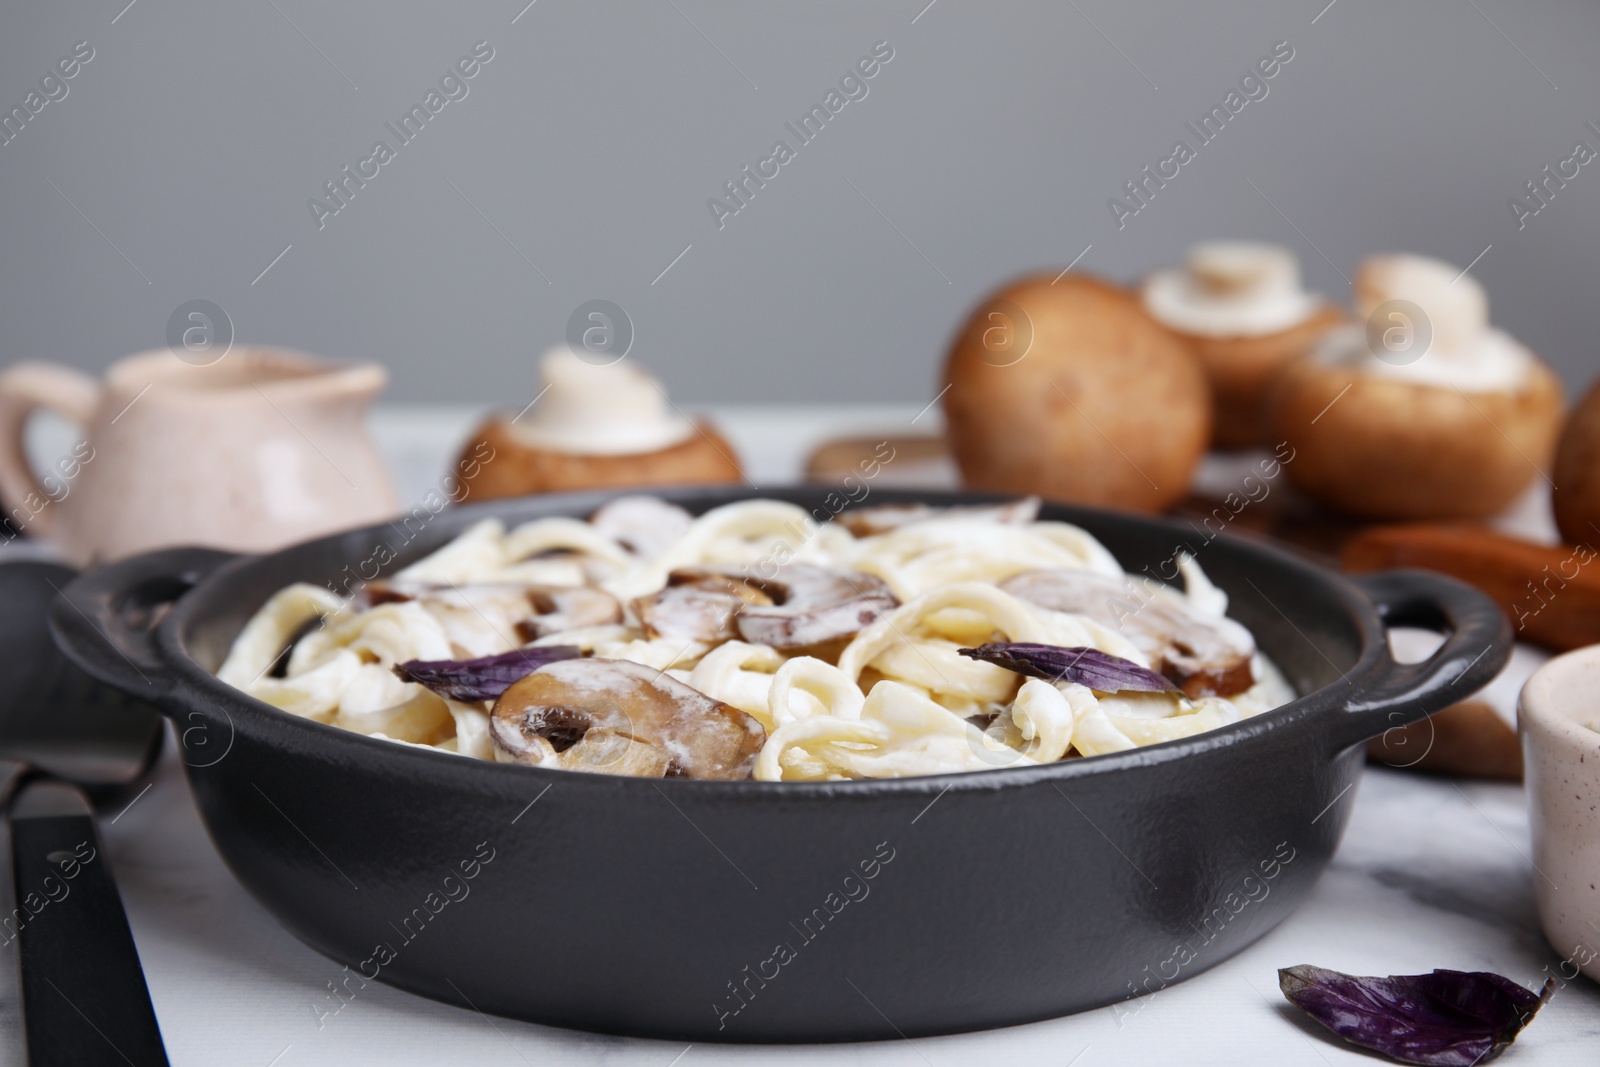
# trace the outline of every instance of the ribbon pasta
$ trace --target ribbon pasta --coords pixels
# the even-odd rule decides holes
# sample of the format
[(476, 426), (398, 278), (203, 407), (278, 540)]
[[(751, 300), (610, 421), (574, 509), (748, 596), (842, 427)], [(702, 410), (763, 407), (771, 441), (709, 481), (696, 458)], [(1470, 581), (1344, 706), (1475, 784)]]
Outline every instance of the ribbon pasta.
[[(437, 550), (392, 575), (384, 597), (363, 589), (348, 597), (302, 582), (274, 594), (243, 627), (218, 672), (219, 679), (290, 714), (399, 742), (490, 760), (504, 757), (490, 735), (492, 702), (461, 702), (400, 679), (391, 668), (405, 661), (467, 659), (532, 646), (576, 645), (585, 655), (643, 663), (755, 718), (768, 733), (755, 764), (755, 778), (772, 781), (826, 781), (986, 770), (1104, 754), (1186, 737), (1273, 708), (1294, 696), (1280, 672), (1258, 651), (1252, 660), (1254, 686), (1233, 696), (1192, 699), (1176, 693), (1101, 693), (1071, 681), (1030, 678), (957, 652), (991, 640), (1089, 648), (1153, 669), (1150, 656), (1117, 628), (1085, 615), (1051, 610), (999, 589), (996, 584), (1029, 571), (1076, 571), (1125, 581), (1128, 577), (1107, 549), (1078, 526), (1048, 521), (1010, 523), (972, 512), (937, 512), (861, 538), (786, 501), (749, 499), (671, 525), (678, 537), (641, 555), (605, 527), (573, 518), (541, 518), (509, 529), (497, 518), (480, 521)], [(646, 630), (632, 604), (661, 590), (675, 571), (697, 567), (743, 576), (762, 589), (793, 563), (882, 580), (900, 603), (834, 644), (784, 650), (736, 638), (685, 642)], [(535, 590), (587, 589), (618, 611), (536, 636), (518, 625)], [(1180, 558), (1184, 592), (1162, 589), (1219, 626), (1238, 627), (1225, 617), (1227, 600), (1190, 556)]]

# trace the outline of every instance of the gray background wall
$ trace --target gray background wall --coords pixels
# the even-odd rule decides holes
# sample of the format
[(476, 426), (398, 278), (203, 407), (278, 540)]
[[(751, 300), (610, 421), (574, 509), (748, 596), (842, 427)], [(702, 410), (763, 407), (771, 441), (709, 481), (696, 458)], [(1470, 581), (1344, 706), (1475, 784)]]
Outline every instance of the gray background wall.
[[(89, 40), (96, 56), (0, 155), (0, 361), (49, 356), (90, 368), (164, 341), (168, 315), (188, 299), (211, 299), (229, 312), (240, 338), (389, 363), (393, 398), (510, 403), (530, 395), (535, 358), (583, 301), (604, 297), (627, 309), (636, 327), (634, 354), (685, 400), (915, 400), (930, 397), (943, 348), (965, 309), (986, 290), (1022, 270), (1059, 269), (1092, 244), (1079, 266), (1124, 279), (1171, 260), (1197, 238), (1251, 235), (1295, 247), (1311, 284), (1343, 299), (1351, 265), (1371, 251), (1414, 250), (1478, 266), (1496, 320), (1548, 356), (1576, 387), (1597, 371), (1600, 163), (1587, 167), (1520, 231), (1506, 200), (1583, 140), (1600, 150), (1600, 62), (1600, 5), (1581, 0), (1516, 5), (1509, 0), (1311, 1), (980, 3), (970, 0), (749, 4), (689, 0), (322, 4), (309, 0), (15, 0), (0, 12), (0, 102), (8, 111), (75, 41)], [(1105, 203), (1281, 39), (1296, 53), (1269, 88), (1119, 232)], [(896, 55), (855, 102), (719, 232), (705, 202), (745, 164), (752, 164), (879, 39)], [(320, 231), (305, 202), (377, 140), (477, 40), (496, 52), (471, 85)]]

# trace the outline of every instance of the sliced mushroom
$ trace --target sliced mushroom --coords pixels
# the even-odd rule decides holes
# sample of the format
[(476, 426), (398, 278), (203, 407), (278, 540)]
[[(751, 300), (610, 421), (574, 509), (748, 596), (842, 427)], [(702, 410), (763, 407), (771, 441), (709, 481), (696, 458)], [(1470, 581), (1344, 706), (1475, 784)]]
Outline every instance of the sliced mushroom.
[(622, 622), (622, 606), (607, 593), (591, 587), (526, 584), (509, 582), (456, 584), (393, 581), (369, 583), (364, 592), (368, 606), (416, 600), (441, 623), (453, 645), (468, 659), (503, 651), (508, 644), (527, 643), (558, 632)]
[(519, 644), (518, 623), (533, 612), (526, 586), (510, 583), (433, 584), (395, 582), (382, 591), (392, 599), (406, 598), (414, 601), (440, 623), (458, 658), (475, 658), (500, 652)]
[(580, 741), (558, 755), (556, 762), (562, 769), (650, 778), (686, 777), (684, 770), (672, 757), (665, 747), (648, 742), (624, 732), (604, 727), (596, 727), (589, 730)]
[(648, 637), (716, 644), (738, 636), (735, 619), (749, 605), (772, 605), (773, 599), (752, 581), (736, 574), (700, 568), (688, 568), (671, 572), (663, 589), (650, 596), (636, 599), (632, 604)]
[(592, 727), (578, 741), (559, 751), (548, 739), (535, 736), (522, 739), (527, 743), (514, 760), (529, 765), (584, 772), (658, 778), (685, 776), (681, 768), (662, 747), (605, 727)]
[(681, 507), (652, 496), (625, 496), (607, 503), (593, 513), (589, 521), (597, 530), (621, 544), (642, 560), (654, 559), (687, 532), (693, 521), (692, 516)]
[(623, 617), (621, 606), (614, 597), (598, 589), (587, 587), (532, 586), (526, 588), (526, 595), (534, 614), (518, 622), (517, 628), (524, 642), (530, 642), (554, 633), (621, 622)]
[(1092, 572), (1072, 570), (1037, 570), (1020, 573), (1000, 583), (1001, 590), (1046, 609), (1085, 616), (1121, 633), (1148, 656), (1154, 669), (1173, 681), (1191, 698), (1234, 695), (1250, 688), (1254, 682), (1252, 661), (1256, 646), (1248, 630), (1228, 618), (1203, 615), (1192, 608), (1182, 596), (1165, 590), (1143, 590), (1130, 582)]
[(490, 732), (495, 744), (517, 762), (550, 765), (549, 752), (554, 749), (562, 766), (644, 776), (683, 776), (706, 779), (748, 779), (766, 735), (759, 722), (743, 711), (716, 700), (655, 669), (624, 660), (584, 659), (559, 661), (543, 667), (510, 686), (493, 705)]
[(739, 635), (746, 641), (786, 651), (807, 648), (851, 636), (900, 604), (885, 583), (875, 576), (853, 572), (837, 572), (807, 564), (796, 564), (783, 568), (774, 579), (745, 581), (762, 589), (772, 601), (771, 605), (749, 604), (739, 612), (734, 622)]
[(838, 519), (850, 533), (859, 538), (885, 533), (905, 526), (938, 518), (964, 518), (1010, 525), (1019, 525), (1036, 521), (1042, 501), (1035, 495), (998, 505), (970, 505), (939, 507), (923, 504), (887, 505), (850, 509), (839, 514)]

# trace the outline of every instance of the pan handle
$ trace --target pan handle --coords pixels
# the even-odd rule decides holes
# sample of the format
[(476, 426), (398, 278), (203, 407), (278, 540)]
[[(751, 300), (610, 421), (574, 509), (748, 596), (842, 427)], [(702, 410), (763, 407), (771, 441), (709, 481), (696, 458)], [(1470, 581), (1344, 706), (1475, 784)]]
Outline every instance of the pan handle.
[(149, 702), (167, 696), (171, 690), (171, 677), (155, 648), (155, 630), (170, 605), (217, 568), (239, 556), (234, 553), (199, 547), (181, 547), (143, 554), (93, 569), (68, 584), (49, 606), (48, 622), (56, 644), (69, 660), (92, 677)]
[(1406, 569), (1353, 577), (1352, 581), (1369, 596), (1384, 627), (1415, 627), (1444, 633), (1445, 641), (1429, 658), (1414, 664), (1397, 663), (1385, 648), (1386, 665), (1361, 695), (1348, 703), (1334, 740), (1341, 749), (1421, 719), (1475, 693), (1500, 673), (1510, 656), (1513, 638), (1509, 620), (1494, 602), (1473, 587), (1444, 575), (1424, 570)]

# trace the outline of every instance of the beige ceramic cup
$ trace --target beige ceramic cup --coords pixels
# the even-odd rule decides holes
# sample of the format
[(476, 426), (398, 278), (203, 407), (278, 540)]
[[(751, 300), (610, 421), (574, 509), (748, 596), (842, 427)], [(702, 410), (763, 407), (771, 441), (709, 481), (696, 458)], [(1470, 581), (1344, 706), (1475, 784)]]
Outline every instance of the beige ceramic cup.
[(1569, 978), (1574, 968), (1600, 981), (1600, 646), (1593, 646), (1558, 656), (1539, 669), (1524, 686), (1519, 703), (1519, 730), (1522, 739), (1535, 865), (1534, 881), (1538, 910), (1545, 936), (1564, 961), (1563, 968)]

